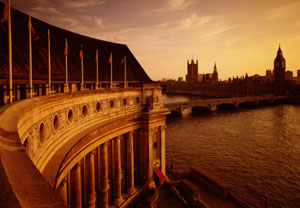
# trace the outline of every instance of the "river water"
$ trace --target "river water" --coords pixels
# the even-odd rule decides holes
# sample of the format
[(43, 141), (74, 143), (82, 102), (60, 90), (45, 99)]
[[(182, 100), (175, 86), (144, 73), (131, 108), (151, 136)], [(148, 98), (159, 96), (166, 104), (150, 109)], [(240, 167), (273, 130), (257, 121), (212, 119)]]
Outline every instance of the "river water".
[[(173, 155), (174, 168), (182, 169), (189, 166), (197, 166), (210, 172), (230, 184), (235, 192), (243, 199), (257, 207), (264, 207), (265, 195), (268, 194), (268, 203), (269, 207), (300, 207), (300, 106), (284, 105), (278, 105), (270, 107), (262, 107), (254, 109), (245, 110), (239, 110), (232, 112), (221, 112), (206, 114), (193, 115), (181, 118), (169, 118), (167, 122), (166, 135), (166, 152), (167, 164), (169, 167), (171, 154)], [(168, 95), (163, 95), (163, 99), (165, 103), (195, 100), (195, 97)]]

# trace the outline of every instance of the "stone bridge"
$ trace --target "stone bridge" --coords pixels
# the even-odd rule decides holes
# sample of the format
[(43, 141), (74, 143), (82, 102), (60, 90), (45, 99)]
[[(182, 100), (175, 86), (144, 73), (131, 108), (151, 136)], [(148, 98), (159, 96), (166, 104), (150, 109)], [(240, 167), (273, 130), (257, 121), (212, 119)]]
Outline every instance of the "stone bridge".
[(0, 205), (7, 207), (106, 207), (113, 205), (117, 207), (124, 207), (131, 203), (143, 190), (147, 189), (153, 185), (153, 168), (159, 168), (161, 172), (165, 174), (165, 115), (169, 112), (162, 104), (161, 88), (152, 84), (145, 84), (141, 87), (137, 88), (86, 91), (43, 96), (24, 100), (4, 106), (0, 109), (0, 176), (1, 194)]
[(282, 96), (268, 95), (261, 95), (263, 96), (247, 97), (239, 97), (229, 98), (211, 99), (207, 99), (188, 101), (183, 102), (169, 103), (165, 104), (165, 107), (169, 109), (171, 112), (176, 113), (182, 115), (186, 115), (191, 114), (193, 109), (200, 108), (206, 109), (208, 111), (215, 111), (222, 108), (223, 107), (232, 109), (236, 109), (242, 106), (242, 105), (253, 106), (263, 105), (268, 104), (272, 104), (275, 102), (281, 101), (286, 98)]

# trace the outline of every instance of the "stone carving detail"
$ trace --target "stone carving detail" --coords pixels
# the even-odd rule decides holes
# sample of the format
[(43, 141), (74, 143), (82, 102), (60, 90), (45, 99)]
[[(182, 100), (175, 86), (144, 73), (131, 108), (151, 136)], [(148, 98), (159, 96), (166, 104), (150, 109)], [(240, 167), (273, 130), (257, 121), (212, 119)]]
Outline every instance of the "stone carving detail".
[[(27, 143), (30, 146), (28, 155), (33, 158), (38, 150), (45, 144), (49, 143), (48, 140), (55, 139), (59, 132), (66, 128), (73, 125), (82, 120), (89, 119), (93, 119), (94, 117), (103, 116), (111, 111), (115, 112), (121, 110), (125, 108), (130, 108), (135, 109), (142, 106), (142, 100), (141, 96), (132, 95), (132, 96), (117, 97), (113, 98), (96, 100), (79, 104), (69, 106), (47, 115), (40, 119), (30, 126), (22, 136), (23, 143), (27, 137), (31, 141)], [(41, 141), (40, 134), (40, 126), (42, 122), (44, 124), (43, 131), (43, 137)], [(86, 113), (87, 114), (83, 115), (83, 106), (86, 106)], [(100, 105), (100, 110), (97, 110), (97, 103), (101, 104)], [(55, 125), (54, 119), (56, 115), (56, 128)], [(113, 107), (111, 107), (110, 102), (113, 101)], [(151, 98), (147, 99), (152, 104)]]
[(157, 95), (153, 95), (153, 102), (156, 102), (154, 103), (159, 102), (159, 97)]
[(153, 109), (153, 96), (148, 96), (146, 99), (145, 110), (148, 111)]

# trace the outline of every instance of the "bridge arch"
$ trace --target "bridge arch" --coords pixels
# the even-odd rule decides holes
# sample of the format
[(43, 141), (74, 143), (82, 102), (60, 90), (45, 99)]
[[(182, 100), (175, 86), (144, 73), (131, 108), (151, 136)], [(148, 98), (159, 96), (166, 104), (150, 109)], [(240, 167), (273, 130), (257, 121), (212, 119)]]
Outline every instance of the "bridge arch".
[(274, 100), (272, 99), (261, 99), (263, 100), (259, 100), (258, 103), (259, 106), (270, 106), (274, 104)]
[(238, 104), (238, 107), (241, 108), (256, 108), (258, 105), (258, 101), (256, 100), (245, 100), (247, 101), (243, 101)]
[(204, 106), (198, 105), (200, 106), (196, 106), (192, 107), (192, 112), (195, 113), (209, 113), (213, 111), (211, 109), (210, 106)]
[(218, 104), (217, 107), (216, 105), (217, 111), (228, 110), (233, 110), (237, 109), (236, 104), (234, 103), (220, 103), (222, 104)]

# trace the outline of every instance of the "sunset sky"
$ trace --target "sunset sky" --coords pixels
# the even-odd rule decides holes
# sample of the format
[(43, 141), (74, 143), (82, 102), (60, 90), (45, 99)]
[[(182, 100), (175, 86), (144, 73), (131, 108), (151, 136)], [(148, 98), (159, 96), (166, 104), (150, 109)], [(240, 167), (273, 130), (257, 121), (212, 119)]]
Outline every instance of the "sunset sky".
[(165, 78), (176, 78), (180, 76), (185, 77), (187, 60), (193, 57), (199, 61), (199, 73), (212, 73), (215, 60), (216, 62), (220, 79), (227, 79), (228, 77), (245, 75), (246, 71), (250, 75), (258, 74), (265, 75), (265, 69), (273, 69), (273, 62), (280, 43), (287, 65), (287, 70), (293, 71), (296, 77), (296, 70), (300, 68), (300, 0), (180, 0), (25, 0), (11, 0), (12, 7), (54, 25), (80, 34), (104, 40), (127, 44), (147, 73), (154, 80)]

